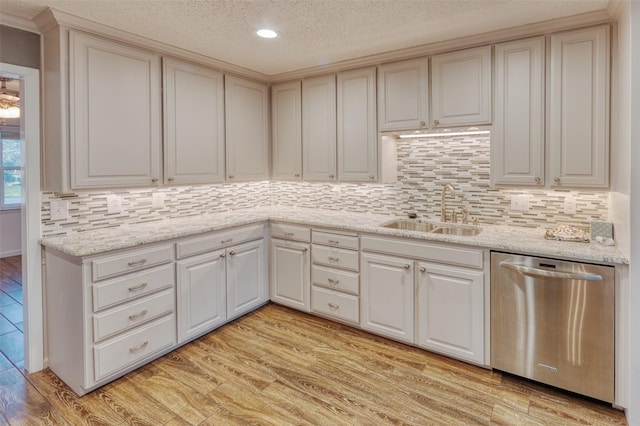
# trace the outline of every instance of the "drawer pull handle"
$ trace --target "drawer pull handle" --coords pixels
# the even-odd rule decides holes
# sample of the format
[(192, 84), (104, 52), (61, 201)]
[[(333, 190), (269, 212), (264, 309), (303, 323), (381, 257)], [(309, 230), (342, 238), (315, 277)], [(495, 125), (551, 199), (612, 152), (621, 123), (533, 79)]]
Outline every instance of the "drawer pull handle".
[(333, 278), (328, 278), (329, 285), (330, 284), (334, 285), (338, 285), (340, 281), (339, 280), (331, 279)]
[(329, 262), (338, 262), (339, 260), (339, 258), (337, 257), (333, 257), (329, 256), (328, 258)]
[(128, 266), (132, 267), (135, 266), (139, 266), (143, 265), (147, 262), (147, 258), (143, 258), (136, 261), (130, 261), (128, 262)]
[(330, 240), (332, 239), (328, 240), (328, 243), (332, 245), (337, 245), (339, 244), (339, 240)]
[(404, 269), (408, 270), (412, 267), (408, 264), (406, 264), (402, 267), (404, 267)]
[(308, 248), (304, 247), (303, 249), (302, 247), (302, 252), (307, 252), (308, 250)]
[(145, 348), (149, 343), (149, 341), (145, 341), (139, 345), (132, 347), (129, 350), (131, 353), (136, 352), (140, 350)]
[(149, 284), (147, 282), (143, 282), (143, 283), (133, 286), (132, 286), (127, 289), (131, 292), (132, 292), (143, 289)]
[(420, 267), (419, 271), (423, 273), (426, 272), (426, 268), (424, 267)]
[(293, 237), (295, 235), (294, 232), (285, 232), (284, 235), (286, 237)]
[(224, 258), (227, 256), (225, 255), (227, 254), (223, 253), (219, 255), (220, 258)]
[(232, 250), (228, 253), (232, 256), (233, 256), (237, 253), (236, 252)]
[(330, 308), (335, 310), (339, 309), (339, 305), (337, 304), (336, 304), (329, 302), (328, 305)]
[(131, 320), (135, 320), (146, 315), (148, 312), (148, 310), (146, 309), (136, 314), (129, 315), (129, 319)]
[(219, 242), (222, 244), (227, 244), (232, 242), (233, 240), (233, 238), (230, 238), (222, 240)]

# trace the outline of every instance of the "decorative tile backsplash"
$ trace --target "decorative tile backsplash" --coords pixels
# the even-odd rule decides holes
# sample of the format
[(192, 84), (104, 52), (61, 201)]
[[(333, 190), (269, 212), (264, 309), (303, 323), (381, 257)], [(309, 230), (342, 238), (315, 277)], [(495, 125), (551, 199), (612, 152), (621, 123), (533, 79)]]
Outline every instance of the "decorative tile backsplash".
[[(278, 181), (241, 183), (100, 192), (83, 191), (70, 198), (70, 219), (65, 221), (50, 221), (49, 201), (56, 196), (51, 193), (42, 193), (42, 220), (44, 236), (58, 235), (127, 223), (131, 224), (174, 217), (256, 206), (273, 205), (327, 209), (341, 211), (367, 212), (397, 216), (413, 212), (426, 219), (440, 220), (441, 188), (449, 182), (455, 189), (455, 196), (447, 195), (447, 207), (450, 212), (455, 208), (460, 215), (463, 206), (469, 210), (470, 217), (479, 219), (480, 223), (541, 227), (563, 223), (587, 226), (591, 220), (608, 220), (608, 191), (596, 191), (490, 188), (489, 179), (489, 136), (468, 136), (462, 137), (411, 139), (398, 140), (398, 182), (391, 184), (340, 184)], [(115, 193), (123, 199), (123, 213), (107, 214), (106, 195)], [(514, 211), (510, 208), (512, 195), (528, 195), (530, 208), (528, 212)], [(565, 196), (572, 196), (577, 202), (577, 213), (572, 215), (563, 214)], [(154, 192), (165, 193), (165, 208), (152, 209), (151, 198)]]

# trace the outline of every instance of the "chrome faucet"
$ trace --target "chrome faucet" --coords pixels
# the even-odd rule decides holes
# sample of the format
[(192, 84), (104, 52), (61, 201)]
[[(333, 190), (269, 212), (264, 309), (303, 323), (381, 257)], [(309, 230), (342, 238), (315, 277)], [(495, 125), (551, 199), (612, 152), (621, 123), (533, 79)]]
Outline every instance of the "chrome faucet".
[(442, 192), (441, 205), (441, 219), (442, 223), (447, 221), (446, 212), (446, 201), (445, 199), (447, 190), (451, 192), (451, 195), (455, 195), (455, 191), (452, 185), (450, 184), (446, 184), (443, 188)]

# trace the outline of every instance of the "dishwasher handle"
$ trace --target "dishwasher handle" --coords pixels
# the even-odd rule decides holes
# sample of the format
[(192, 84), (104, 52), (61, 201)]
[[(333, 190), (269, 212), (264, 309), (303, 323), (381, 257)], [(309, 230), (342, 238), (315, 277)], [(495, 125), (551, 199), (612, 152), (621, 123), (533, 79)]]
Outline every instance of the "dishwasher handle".
[(602, 276), (596, 274), (553, 271), (543, 269), (533, 268), (505, 261), (501, 261), (499, 266), (513, 270), (524, 275), (545, 277), (550, 278), (554, 278), (574, 280), (599, 281), (603, 280)]

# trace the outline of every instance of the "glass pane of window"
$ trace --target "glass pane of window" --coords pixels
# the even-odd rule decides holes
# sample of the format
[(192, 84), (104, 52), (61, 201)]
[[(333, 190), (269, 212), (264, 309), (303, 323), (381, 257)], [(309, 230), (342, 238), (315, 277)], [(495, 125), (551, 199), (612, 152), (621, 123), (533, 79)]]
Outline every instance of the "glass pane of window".
[(2, 139), (2, 166), (21, 166), (21, 149), (20, 140), (10, 139)]
[(6, 206), (9, 205), (21, 204), (21, 169), (5, 169), (3, 174), (4, 180), (4, 189), (3, 193), (4, 197), (2, 204)]

